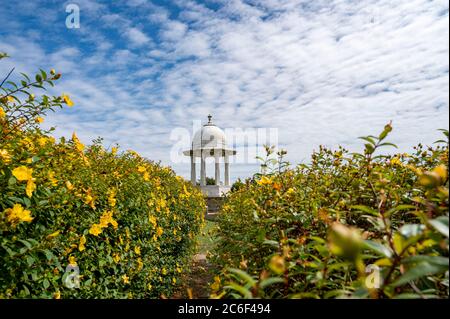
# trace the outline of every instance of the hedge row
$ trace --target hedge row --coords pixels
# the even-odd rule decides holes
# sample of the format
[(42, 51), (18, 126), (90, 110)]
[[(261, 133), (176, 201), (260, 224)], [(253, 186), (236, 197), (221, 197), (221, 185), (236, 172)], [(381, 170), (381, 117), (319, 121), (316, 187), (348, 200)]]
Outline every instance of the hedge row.
[(57, 141), (39, 127), (47, 111), (73, 103), (67, 95), (34, 97), (31, 91), (54, 83), (60, 76), (53, 70), (48, 74), (42, 70), (32, 81), (26, 75), (20, 84), (10, 82), (3, 88), (0, 98), (0, 298), (150, 298), (170, 295), (190, 259), (196, 236), (202, 226), (205, 203), (200, 192), (174, 173), (171, 169), (145, 159), (132, 151), (119, 152), (117, 147), (106, 150), (99, 139), (87, 148), (74, 133), (71, 139)]
[(214, 260), (225, 269), (213, 285), (215, 297), (312, 298), (448, 298), (449, 248), (448, 211), (448, 131), (443, 131), (447, 137), (430, 148), (419, 144), (411, 154), (379, 155), (379, 148), (394, 146), (384, 141), (392, 128), (389, 123), (380, 135), (363, 137), (366, 143), (364, 153), (351, 153), (343, 148), (333, 151), (322, 147), (312, 155), (310, 164), (303, 164), (290, 169), (283, 159), (285, 152), (281, 151), (274, 156), (272, 148), (267, 148), (268, 157), (262, 163), (262, 173), (234, 186), (234, 190), (226, 199), (220, 216), (218, 234), (219, 241)]

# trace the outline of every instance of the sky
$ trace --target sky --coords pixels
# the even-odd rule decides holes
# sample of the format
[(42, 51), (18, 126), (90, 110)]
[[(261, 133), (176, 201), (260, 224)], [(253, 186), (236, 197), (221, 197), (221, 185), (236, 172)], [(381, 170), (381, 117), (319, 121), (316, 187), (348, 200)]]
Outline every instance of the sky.
[[(173, 159), (174, 150), (181, 145), (180, 132), (190, 138), (194, 127), (206, 122), (206, 116), (212, 113), (214, 122), (223, 129), (260, 130), (276, 129), (277, 146), (288, 151), (287, 159), (293, 164), (308, 162), (312, 152), (322, 145), (334, 148), (341, 145), (352, 151), (361, 151), (364, 146), (359, 136), (379, 133), (385, 124), (392, 120), (394, 129), (389, 139), (399, 146), (399, 151), (409, 151), (418, 143), (431, 144), (441, 137), (437, 129), (449, 127), (449, 6), (448, 0), (363, 0), (359, 1), (329, 0), (244, 0), (102, 1), (98, 0), (50, 1), (0, 0), (0, 51), (7, 52), (11, 57), (0, 61), (0, 78), (7, 74), (12, 67), (16, 67), (14, 79), (20, 71), (32, 75), (40, 68), (48, 70), (54, 67), (63, 77), (50, 92), (57, 95), (68, 93), (76, 104), (73, 108), (60, 110), (48, 116), (44, 125), (56, 127), (55, 136), (70, 136), (74, 131), (85, 144), (99, 136), (103, 137), (106, 148), (118, 142), (123, 150), (132, 149), (150, 159), (172, 166), (179, 175), (189, 177), (190, 164)], [(249, 159), (231, 164), (231, 179), (244, 178), (258, 171), (258, 163)], [(79, 7), (80, 28), (68, 28), (65, 23), (71, 13), (65, 10), (70, 3)], [(208, 175), (213, 176), (214, 172), (208, 164)], [(243, 147), (238, 140), (230, 146)]]

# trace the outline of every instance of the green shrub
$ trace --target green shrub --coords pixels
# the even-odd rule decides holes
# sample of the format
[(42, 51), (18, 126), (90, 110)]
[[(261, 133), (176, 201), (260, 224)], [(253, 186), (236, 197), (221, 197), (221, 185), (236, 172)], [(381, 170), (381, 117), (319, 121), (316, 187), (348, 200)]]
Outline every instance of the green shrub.
[(361, 298), (427, 298), (448, 297), (448, 146), (448, 141), (441, 141), (433, 147), (416, 146), (412, 154), (376, 155), (379, 148), (393, 145), (384, 141), (392, 128), (389, 123), (380, 135), (361, 138), (366, 142), (364, 153), (350, 153), (343, 148), (333, 151), (322, 147), (312, 157), (310, 165), (302, 164), (291, 170), (283, 160), (285, 152), (281, 151), (273, 158), (273, 148), (267, 148), (267, 158), (262, 160), (262, 172), (227, 196), (220, 216), (217, 234), (219, 239), (214, 260), (224, 268), (221, 278), (216, 278), (213, 297), (314, 298), (354, 297)]
[[(49, 75), (42, 70), (33, 81), (24, 75), (24, 80), (19, 84), (7, 82), (0, 97), (0, 298), (141, 298), (169, 296), (190, 260), (195, 238), (202, 224), (205, 204), (200, 192), (174, 173), (171, 169), (145, 159), (133, 151), (119, 152), (117, 147), (107, 150), (103, 148), (99, 139), (86, 148), (74, 133), (70, 141), (63, 138), (58, 142), (39, 127), (47, 111), (73, 103), (67, 95), (35, 97), (31, 92), (33, 88), (42, 88), (61, 77), (52, 70)], [(79, 289), (75, 274), (79, 271)]]

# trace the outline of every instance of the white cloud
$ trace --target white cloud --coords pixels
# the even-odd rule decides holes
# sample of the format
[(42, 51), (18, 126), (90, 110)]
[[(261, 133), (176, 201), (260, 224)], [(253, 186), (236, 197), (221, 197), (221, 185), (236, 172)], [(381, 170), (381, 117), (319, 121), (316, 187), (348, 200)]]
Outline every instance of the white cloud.
[[(401, 150), (408, 151), (418, 142), (429, 144), (439, 138), (438, 128), (448, 128), (449, 98), (448, 60), (449, 48), (448, 2), (444, 1), (404, 0), (394, 2), (385, 0), (352, 2), (336, 1), (267, 0), (261, 1), (222, 1), (216, 11), (194, 1), (174, 1), (179, 7), (179, 15), (170, 14), (168, 9), (154, 6), (150, 2), (136, 1), (130, 3), (139, 7), (139, 16), (106, 12), (104, 28), (119, 30), (130, 42), (121, 44), (103, 30), (85, 29), (84, 35), (97, 44), (94, 51), (88, 54), (71, 44), (54, 50), (42, 47), (36, 35), (0, 37), (0, 49), (9, 52), (14, 58), (0, 62), (0, 73), (4, 73), (14, 66), (29, 73), (50, 63), (58, 63), (63, 70), (78, 65), (73, 74), (67, 74), (55, 90), (72, 94), (76, 104), (75, 108), (50, 115), (48, 125), (58, 125), (57, 134), (69, 135), (74, 130), (86, 141), (100, 135), (106, 138), (105, 143), (119, 142), (125, 149), (132, 148), (151, 158), (170, 165), (170, 131), (177, 126), (191, 128), (192, 120), (204, 119), (210, 112), (220, 127), (274, 127), (279, 129), (279, 141), (288, 151), (288, 159), (294, 163), (308, 160), (311, 153), (321, 143), (335, 148), (339, 143), (352, 150), (362, 149), (358, 136), (378, 133), (389, 120), (393, 120), (394, 130), (390, 138)], [(252, 175), (257, 166), (236, 164), (232, 168), (232, 177)], [(176, 164), (177, 172), (188, 177), (189, 165)], [(112, 43), (102, 48), (102, 42)]]
[(125, 31), (125, 34), (130, 41), (132, 45), (142, 46), (151, 42), (151, 39), (143, 32), (137, 28), (133, 27), (131, 27)]
[(186, 33), (188, 27), (186, 24), (176, 21), (169, 21), (164, 24), (162, 29), (160, 33), (161, 34), (161, 38), (165, 41), (177, 41), (181, 40)]

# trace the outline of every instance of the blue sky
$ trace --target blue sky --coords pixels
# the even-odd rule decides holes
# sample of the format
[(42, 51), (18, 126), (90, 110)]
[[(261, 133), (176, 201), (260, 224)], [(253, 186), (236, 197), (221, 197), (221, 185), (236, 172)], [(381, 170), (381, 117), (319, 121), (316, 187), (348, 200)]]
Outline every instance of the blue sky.
[[(55, 94), (70, 93), (76, 106), (50, 115), (44, 124), (57, 127), (55, 136), (70, 136), (74, 130), (85, 143), (101, 135), (107, 146), (117, 142), (125, 149), (134, 149), (149, 158), (172, 166), (181, 175), (189, 177), (189, 163), (173, 163), (170, 153), (177, 141), (170, 138), (175, 128), (191, 129), (193, 120), (206, 120), (207, 113), (212, 113), (217, 124), (224, 128), (278, 128), (279, 144), (288, 150), (288, 158), (292, 163), (307, 162), (311, 153), (320, 144), (335, 147), (340, 144), (352, 150), (362, 150), (358, 136), (378, 133), (389, 120), (393, 120), (394, 130), (390, 139), (406, 152), (419, 142), (430, 144), (440, 137), (436, 129), (449, 127), (449, 30), (448, 1), (403, 0), (389, 1), (218, 0), (196, 1), (151, 1), (141, 0), (119, 1), (0, 1), (0, 49), (12, 57), (0, 62), (0, 74), (6, 74), (15, 65), (17, 72), (33, 73), (40, 68), (54, 68), (64, 76), (54, 90)], [(80, 7), (80, 29), (66, 29), (66, 6), (71, 2)], [(257, 170), (257, 165), (235, 163), (232, 168), (232, 178), (249, 176)]]

